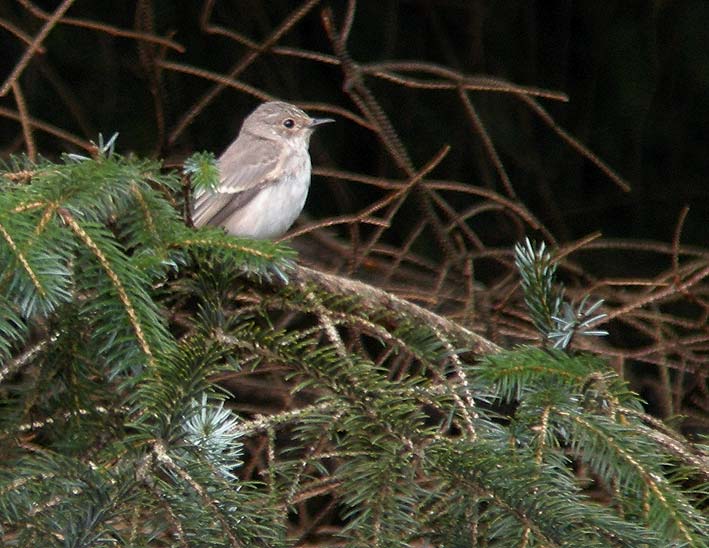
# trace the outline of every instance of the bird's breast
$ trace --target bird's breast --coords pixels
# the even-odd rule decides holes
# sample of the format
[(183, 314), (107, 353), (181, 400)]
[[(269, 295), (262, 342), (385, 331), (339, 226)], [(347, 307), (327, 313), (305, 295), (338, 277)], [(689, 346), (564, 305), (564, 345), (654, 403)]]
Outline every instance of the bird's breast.
[(277, 181), (265, 187), (247, 204), (232, 216), (225, 225), (226, 230), (232, 234), (257, 238), (275, 238), (284, 234), (296, 219), (302, 210), (307, 197), (311, 175), (311, 162), (306, 150), (304, 154), (291, 154), (281, 163), (279, 172), (275, 178)]

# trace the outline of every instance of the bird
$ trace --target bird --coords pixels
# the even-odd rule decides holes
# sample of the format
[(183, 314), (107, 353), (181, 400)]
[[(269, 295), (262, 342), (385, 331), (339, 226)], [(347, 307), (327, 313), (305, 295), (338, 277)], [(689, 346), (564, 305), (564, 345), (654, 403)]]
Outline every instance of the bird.
[(195, 193), (191, 219), (197, 228), (207, 225), (223, 227), (230, 235), (258, 239), (275, 239), (285, 234), (303, 209), (309, 189), (311, 176), (311, 162), (308, 149), (311, 135), (318, 126), (335, 121), (331, 118), (313, 118), (294, 105), (279, 101), (270, 101), (261, 104), (245, 119), (237, 137), (217, 160), (220, 176), (219, 185), (213, 190), (200, 189)]

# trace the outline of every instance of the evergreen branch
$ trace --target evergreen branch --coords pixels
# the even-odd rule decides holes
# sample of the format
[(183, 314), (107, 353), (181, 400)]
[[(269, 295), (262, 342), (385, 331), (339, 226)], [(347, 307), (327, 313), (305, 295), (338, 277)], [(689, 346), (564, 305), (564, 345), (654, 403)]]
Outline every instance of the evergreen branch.
[[(289, 335), (270, 331), (260, 332), (251, 325), (248, 332), (242, 327), (237, 337), (221, 335), (220, 339), (234, 344), (237, 348), (250, 350), (265, 351), (271, 360), (294, 366), (307, 376), (319, 379), (343, 409), (350, 409), (353, 414), (361, 413), (365, 420), (386, 425), (387, 430), (392, 419), (391, 413), (407, 415), (408, 427), (404, 432), (386, 431), (410, 448), (413, 444), (407, 437), (407, 433), (414, 432), (415, 419), (421, 418), (413, 396), (417, 395), (416, 382), (401, 380), (395, 383), (386, 379), (384, 370), (375, 366), (372, 362), (354, 354), (343, 355), (336, 345), (314, 345), (315, 339), (293, 338)], [(377, 398), (384, 393), (395, 395), (400, 407), (390, 407)], [(300, 384), (297, 390), (303, 390), (311, 381)], [(329, 398), (323, 395), (319, 403), (326, 404)], [(332, 415), (326, 415), (325, 420), (332, 421)], [(249, 339), (254, 340), (253, 345), (245, 342)], [(317, 410), (319, 406), (312, 409)]]
[[(213, 249), (218, 248), (234, 251), (263, 259), (267, 261), (275, 261), (278, 257), (278, 253), (268, 248), (272, 247), (265, 242), (256, 244), (253, 239), (228, 237), (223, 240), (218, 238), (195, 237), (194, 236), (181, 240), (179, 244), (186, 247), (207, 248)], [(262, 243), (266, 249), (260, 249)]]
[[(35, 174), (35, 169), (26, 169), (19, 167), (9, 168), (1, 163), (0, 165), (2, 169), (9, 169), (12, 171), (6, 171), (2, 173), (2, 178), (15, 183), (26, 183), (32, 180)], [(13, 210), (13, 212), (18, 212), (21, 210)], [(28, 207), (33, 207), (30, 203)]]
[[(333, 392), (346, 398), (349, 404), (344, 402), (327, 404), (327, 400), (322, 400), (321, 404), (344, 410), (350, 404), (358, 405), (358, 400), (371, 398), (370, 394), (381, 394), (391, 390), (385, 386), (378, 386), (379, 381), (372, 378), (373, 374), (378, 376), (380, 369), (369, 361), (353, 356), (342, 357), (342, 351), (333, 346), (332, 351), (337, 357), (334, 362), (327, 349), (307, 338), (311, 335), (301, 331), (296, 339), (290, 335), (268, 330), (261, 331), (252, 325), (243, 325), (232, 335), (221, 333), (217, 334), (218, 341), (231, 347), (230, 352), (245, 353), (249, 360), (258, 355), (272, 363), (280, 363), (287, 367), (295, 365), (307, 376), (314, 375), (322, 379)], [(455, 410), (460, 415), (462, 429), (471, 428), (474, 438), (475, 424), (479, 419), (476, 413), (470, 413), (458, 392), (462, 390), (459, 382), (447, 378), (444, 371), (438, 372), (449, 357), (447, 352), (431, 356), (430, 370), (435, 372), (440, 386), (422, 386), (413, 378), (410, 383), (399, 381), (396, 389), (402, 400), (411, 403), (417, 402), (437, 408), (452, 421)], [(450, 398), (455, 404), (454, 409), (448, 409), (440, 398)], [(476, 397), (485, 398), (487, 393), (476, 386)], [(374, 420), (372, 405), (367, 405), (367, 414)], [(312, 380), (300, 385), (297, 390), (303, 390)], [(325, 420), (332, 421), (332, 416), (325, 413)], [(340, 372), (328, 371), (331, 367), (335, 367)], [(308, 347), (318, 348), (312, 354)], [(403, 440), (406, 444), (411, 445), (411, 441)], [(359, 391), (359, 386), (368, 387)], [(318, 411), (318, 405), (312, 411)], [(346, 382), (342, 383), (343, 375)]]
[(322, 401), (316, 404), (292, 410), (279, 413), (265, 417), (260, 417), (250, 421), (244, 421), (239, 424), (239, 430), (246, 436), (251, 436), (255, 434), (265, 432), (280, 426), (284, 426), (299, 421), (305, 420), (309, 415), (321, 413), (327, 414), (334, 412), (333, 402)]
[(555, 279), (557, 262), (547, 250), (544, 241), (538, 247), (527, 237), (524, 244), (519, 243), (514, 246), (515, 262), (520, 274), (525, 303), (529, 309), (532, 321), (540, 333), (557, 348), (564, 349), (568, 347), (574, 335), (579, 334), (587, 336), (605, 336), (608, 332), (589, 328), (608, 316), (606, 314), (593, 315), (604, 301), (600, 299), (585, 309), (589, 296), (585, 296), (575, 310), (564, 298), (564, 284), (557, 284)]
[(533, 454), (524, 451), (500, 449), (494, 437), (469, 445), (462, 441), (440, 440), (429, 447), (426, 452), (427, 464), (437, 476), (441, 477), (451, 490), (462, 484), (480, 503), (492, 506), (486, 511), (486, 520), (491, 520), (495, 528), (488, 533), (488, 538), (501, 539), (522, 538), (526, 530), (530, 531), (538, 541), (545, 545), (574, 547), (578, 546), (604, 548), (615, 545), (633, 548), (646, 545), (657, 547), (655, 535), (647, 529), (618, 518), (602, 507), (590, 504), (579, 495), (577, 487), (561, 462), (551, 463), (539, 468), (534, 463)]
[[(169, 444), (175, 443), (185, 436), (184, 424), (196, 414), (198, 410), (194, 405), (194, 401), (202, 397), (204, 393), (216, 394), (214, 388), (208, 380), (209, 376), (220, 371), (221, 366), (222, 350), (198, 337), (183, 340), (175, 346), (166, 348), (154, 361), (153, 367), (142, 371), (137, 388), (129, 397), (128, 402), (135, 416), (132, 427), (140, 433), (141, 439), (162, 439)], [(165, 382), (170, 378), (175, 382)]]
[[(47, 417), (43, 420), (37, 420), (27, 423), (20, 424), (15, 427), (15, 431), (21, 433), (36, 432), (42, 429), (57, 425), (60, 421), (67, 422), (72, 419), (88, 416), (92, 414), (108, 416), (112, 414), (119, 414), (125, 417), (130, 409), (124, 407), (117, 410), (115, 412), (101, 405), (97, 405), (90, 409), (82, 408), (65, 412), (60, 417)], [(5, 435), (7, 432), (3, 432)]]
[[(37, 545), (27, 543), (27, 536), (41, 533), (44, 543), (54, 541), (53, 546), (98, 545), (101, 538), (114, 538), (113, 523), (120, 518), (126, 503), (130, 501), (128, 494), (133, 483), (118, 475), (112, 477), (110, 472), (53, 451), (40, 450), (38, 454), (24, 458), (18, 468), (22, 476), (0, 490), (0, 508), (11, 511), (20, 527), (17, 539), (22, 546)], [(5, 479), (4, 470), (1, 481)]]
[[(468, 376), (463, 370), (463, 366), (458, 355), (459, 351), (454, 349), (446, 336), (434, 327), (429, 328), (410, 325), (405, 320), (393, 331), (380, 324), (385, 322), (386, 318), (376, 318), (376, 311), (347, 310), (361, 304), (355, 299), (337, 300), (331, 295), (324, 294), (327, 300), (320, 305), (301, 304), (297, 291), (289, 291), (287, 286), (280, 295), (273, 298), (266, 297), (262, 304), (267, 309), (273, 301), (286, 302), (285, 306), (288, 310), (322, 314), (326, 308), (329, 321), (334, 326), (341, 324), (364, 330), (384, 343), (393, 345), (393, 351), (409, 353), (421, 362), (424, 367), (435, 372), (436, 379), (447, 387), (448, 393), (456, 403), (463, 419), (463, 423), (471, 439), (475, 439), (475, 430), (472, 420), (478, 418), (474, 409), (475, 403), (468, 385)], [(452, 388), (448, 379), (440, 371), (446, 362), (452, 362), (458, 381), (458, 387)], [(311, 291), (304, 296), (313, 303), (314, 295)], [(422, 340), (414, 339), (415, 334), (421, 334)], [(463, 393), (462, 398), (458, 391)], [(415, 398), (420, 397), (412, 394)]]
[[(406, 330), (407, 326), (403, 324), (395, 331), (389, 329), (373, 320), (353, 312), (338, 310), (329, 303), (326, 303), (328, 314), (335, 325), (341, 325), (359, 329), (384, 343), (391, 345), (395, 352), (407, 353), (421, 362), (427, 367), (435, 367), (437, 359), (441, 357), (441, 353), (433, 349), (429, 352), (424, 351), (420, 346), (412, 343), (411, 337), (407, 336)], [(281, 295), (270, 298), (266, 295), (262, 301), (261, 306), (266, 309), (277, 303), (291, 310), (306, 313), (314, 313), (316, 308), (298, 301), (296, 295)], [(440, 342), (432, 338), (436, 343)]]
[(267, 240), (256, 240), (245, 238), (236, 238), (224, 233), (221, 229), (206, 228), (198, 231), (186, 230), (175, 236), (171, 245), (174, 248), (191, 250), (195, 259), (201, 263), (207, 263), (203, 268), (208, 270), (213, 268), (222, 269), (231, 262), (230, 268), (236, 268), (240, 274), (245, 273), (255, 275), (258, 279), (272, 280), (274, 274), (279, 279), (287, 283), (286, 274), (292, 270), (294, 263), (295, 251), (284, 245)]
[(535, 450), (535, 463), (539, 466), (541, 466), (544, 460), (544, 451), (547, 445), (547, 441), (551, 436), (550, 423), (550, 415), (552, 410), (552, 406), (544, 406), (537, 427), (532, 429), (535, 431), (536, 436), (539, 441)]
[(598, 358), (585, 354), (572, 357), (559, 350), (528, 347), (520, 347), (514, 350), (486, 356), (474, 368), (475, 372), (485, 383), (490, 385), (501, 400), (507, 402), (518, 400), (525, 394), (534, 391), (544, 383), (563, 385), (585, 394), (591, 392), (599, 377), (599, 372), (607, 372), (609, 378), (603, 381), (603, 393), (596, 391), (599, 398), (613, 400), (614, 404), (619, 403), (629, 403), (634, 400), (633, 394), (629, 392), (626, 385), (612, 371), (608, 371), (608, 365)]
[(89, 235), (67, 210), (59, 209), (58, 213), (63, 220), (87, 247), (99, 262), (102, 268), (111, 281), (126, 312), (140, 346), (144, 354), (152, 361), (153, 353), (147, 340), (137, 312), (120, 278), (112, 267), (110, 262), (104, 253)]
[[(14, 304), (11, 308), (18, 309), (23, 318), (28, 319), (38, 313), (47, 317), (60, 303), (72, 300), (71, 287), (71, 275), (68, 265), (71, 254), (71, 243), (62, 238), (62, 232), (55, 227), (48, 234), (44, 234), (42, 245), (38, 245), (39, 241), (32, 218), (22, 215), (10, 215), (6, 217), (3, 213), (0, 228), (0, 240), (4, 245), (0, 245), (0, 262), (2, 270), (0, 286), (4, 287), (6, 299)], [(16, 203), (16, 197), (12, 191), (0, 194), (0, 210), (4, 213)]]
[(4, 226), (0, 222), (0, 234), (7, 243), (12, 252), (24, 269), (36, 290), (43, 299), (48, 295), (43, 285), (39, 280), (38, 276), (30, 265), (26, 257), (19, 249), (12, 237), (7, 231)]
[(243, 545), (234, 535), (231, 527), (223, 515), (223, 511), (218, 505), (218, 501), (213, 500), (206, 489), (190, 475), (188, 471), (178, 465), (170, 456), (167, 451), (167, 448), (162, 441), (156, 441), (153, 446), (152, 451), (155, 458), (156, 464), (172, 472), (180, 478), (191, 487), (209, 509), (213, 512), (220, 524), (223, 532), (229, 540), (229, 545), (235, 548), (241, 548)]
[[(531, 350), (516, 356), (510, 354), (491, 356), (485, 359), (492, 364), (480, 371), (486, 378), (497, 384), (498, 393), (504, 402), (517, 398), (520, 402), (514, 420), (521, 442), (527, 434), (518, 430), (526, 425), (535, 436), (537, 463), (546, 438), (556, 443), (570, 443), (578, 456), (586, 462), (609, 484), (619, 484), (625, 492), (636, 492), (641, 488), (635, 478), (639, 478), (651, 497), (646, 503), (656, 515), (665, 517), (655, 523), (656, 530), (663, 529), (666, 538), (674, 538), (674, 530), (692, 546), (703, 546), (691, 530), (699, 531), (707, 525), (680, 493), (673, 489), (654, 462), (662, 462), (662, 457), (651, 445), (652, 436), (639, 435), (638, 425), (618, 425), (613, 418), (620, 411), (619, 403), (630, 400), (627, 391), (614, 376), (591, 372), (587, 369), (595, 360), (568, 359), (560, 352), (545, 353), (538, 350)], [(582, 397), (575, 399), (561, 388), (565, 385), (582, 392)], [(599, 383), (590, 379), (602, 378), (602, 390), (592, 388)], [(539, 425), (539, 416), (547, 426), (542, 429)], [(663, 519), (669, 519), (669, 524), (660, 526)], [(553, 452), (546, 454), (544, 461), (553, 456)], [(619, 494), (620, 500), (625, 500), (624, 494)]]
[(453, 391), (452, 394), (464, 419), (464, 423), (468, 433), (468, 437), (470, 441), (474, 441), (477, 436), (474, 425), (473, 420), (480, 418), (475, 409), (475, 403), (470, 388), (468, 380), (468, 376), (464, 371), (463, 365), (456, 351), (448, 340), (443, 334), (438, 332), (434, 326), (432, 329), (438, 338), (446, 345), (450, 359), (452, 363), (455, 374), (462, 389), (462, 397)]
[(21, 213), (47, 207), (48, 203), (43, 201), (33, 201), (35, 202), (23, 203), (9, 210), (13, 213)]
[(29, 327), (26, 324), (13, 310), (13, 304), (7, 300), (4, 296), (0, 295), (0, 364), (4, 364), (0, 369), (0, 384), (10, 374), (20, 368), (23, 360), (14, 359), (4, 365), (5, 360), (12, 356), (12, 351), (14, 346), (25, 338)]
[(178, 516), (176, 512), (165, 498), (163, 493), (158, 490), (155, 485), (148, 481), (145, 481), (145, 487), (163, 510), (167, 519), (173, 528), (173, 533), (182, 548), (191, 548), (187, 541), (187, 535), (182, 523), (182, 516)]
[[(703, 457), (673, 433), (641, 423), (639, 400), (600, 359), (535, 349), (508, 353), (455, 322), (366, 284), (293, 265), (294, 251), (273, 242), (234, 239), (217, 230), (185, 228), (177, 214), (179, 183), (176, 173), (161, 174), (159, 164), (116, 155), (112, 140), (99, 139), (96, 158), (65, 157), (64, 164), (34, 163), (30, 185), (0, 179), (2, 226), (47, 290), (43, 299), (0, 232), (0, 250), (22, 274), (0, 287), (12, 291), (7, 314), (0, 313), (0, 350), (12, 359), (0, 371), (4, 401), (2, 462), (0, 466), (0, 543), (70, 545), (130, 542), (139, 545), (284, 546), (308, 542), (323, 515), (339, 510), (338, 532), (355, 546), (408, 546), (424, 540), (442, 546), (485, 544), (598, 548), (660, 546), (658, 539), (702, 546)], [(251, 420), (242, 420), (227, 408), (220, 380), (242, 393), (234, 374), (258, 376), (268, 391), (273, 378), (287, 397), (266, 415), (254, 414), (251, 400), (235, 403)], [(615, 504), (601, 506), (584, 498), (573, 463), (583, 461)], [(564, 334), (589, 330), (599, 304), (585, 306), (566, 324), (568, 314), (551, 318)], [(319, 507), (311, 525), (286, 542), (286, 526), (305, 504)], [(242, 467), (242, 436), (250, 436), (250, 465)], [(21, 345), (29, 331), (46, 339), (23, 351)], [(210, 163), (203, 165), (191, 175), (209, 178)], [(42, 307), (42, 318), (14, 313), (38, 308)], [(272, 277), (289, 268), (290, 283)], [(489, 355), (475, 365), (472, 357)]]
[(389, 293), (366, 283), (348, 278), (322, 272), (302, 266), (296, 265), (291, 274), (291, 281), (304, 291), (309, 290), (309, 284), (313, 284), (323, 292), (340, 297), (357, 299), (362, 308), (374, 312), (385, 310), (401, 319), (419, 322), (423, 325), (436, 327), (444, 334), (452, 338), (455, 344), (464, 346), (466, 350), (477, 355), (484, 355), (500, 352), (500, 347), (457, 323)]
[(139, 205), (145, 224), (149, 233), (151, 233), (157, 240), (157, 232), (156, 225), (153, 213), (148, 205), (144, 196), (137, 185), (133, 184), (131, 187), (131, 191)]
[(41, 217), (39, 222), (36, 227), (35, 234), (39, 236), (43, 233), (49, 223), (53, 218), (58, 208), (58, 205), (54, 203), (49, 203), (42, 207), (44, 210)]
[(520, 273), (522, 286), (526, 303), (531, 313), (533, 322), (539, 331), (545, 335), (554, 330), (553, 317), (558, 315), (563, 299), (563, 289), (556, 290), (553, 286), (555, 273), (557, 266), (550, 253), (546, 252), (546, 245), (543, 241), (536, 250), (531, 240), (525, 238), (525, 245), (518, 243), (515, 247), (515, 263)]
[(617, 410), (621, 414), (636, 418), (648, 425), (643, 425), (643, 431), (661, 447), (677, 458), (685, 465), (691, 468), (693, 472), (702, 476), (705, 482), (709, 482), (709, 452), (703, 451), (694, 445), (688, 443), (679, 433), (674, 431), (665, 424), (649, 415), (630, 408), (622, 407)]
[[(289, 336), (277, 333), (262, 333), (240, 330), (237, 337), (220, 332), (216, 337), (217, 341), (232, 348), (231, 352), (245, 352), (252, 360), (256, 354), (272, 362), (283, 364), (284, 366), (293, 365), (304, 348), (311, 345), (304, 340), (308, 335), (301, 333), (297, 340), (291, 340)], [(343, 400), (335, 401), (324, 399), (317, 404), (290, 411), (286, 411), (252, 421), (243, 423), (242, 428), (246, 436), (292, 422), (297, 419), (304, 423), (320, 415), (328, 422), (333, 421), (332, 410), (345, 411)], [(399, 384), (398, 389), (403, 399), (417, 402), (434, 407), (442, 407), (441, 397), (449, 397), (454, 400), (463, 417), (462, 401), (457, 395), (458, 385), (439, 374), (436, 378), (442, 384), (430, 386)], [(484, 398), (486, 394), (478, 389), (476, 393), (478, 398)], [(358, 379), (350, 379), (350, 383), (358, 383)], [(301, 384), (298, 389), (303, 389), (306, 384)], [(474, 421), (479, 418), (475, 414)]]
[(215, 472), (229, 480), (235, 480), (236, 476), (231, 472), (242, 465), (243, 447), (240, 441), (242, 434), (239, 422), (234, 414), (229, 410), (224, 408), (224, 401), (216, 405), (208, 402), (207, 393), (203, 392), (201, 401), (192, 400), (193, 409), (191, 415), (184, 422), (184, 429), (186, 433), (186, 441), (199, 450), (205, 459), (214, 466)]
[(196, 191), (211, 191), (216, 190), (220, 182), (219, 177), (219, 169), (214, 154), (210, 152), (199, 152), (193, 154), (183, 162), (183, 174), (189, 176)]
[[(633, 476), (640, 478), (643, 484), (654, 496), (654, 500), (660, 507), (656, 512), (668, 519), (671, 525), (666, 533), (668, 538), (674, 538), (673, 530), (678, 531), (688, 546), (696, 547), (706, 546), (702, 541), (701, 531), (709, 531), (709, 522), (705, 519), (677, 492), (671, 486), (656, 467), (640, 460), (648, 461), (649, 450), (643, 446), (631, 452), (627, 443), (629, 441), (642, 442), (633, 430), (627, 430), (625, 436), (620, 436), (616, 433), (606, 431), (603, 427), (603, 417), (596, 417), (595, 423), (582, 415), (559, 412), (560, 416), (569, 418), (577, 427), (577, 433), (594, 437), (587, 445), (594, 447), (596, 455), (592, 456), (590, 448), (582, 449), (585, 445), (579, 436), (574, 441), (575, 448), (590, 461), (603, 477), (608, 478), (611, 465), (615, 476), (623, 483), (633, 483)], [(612, 451), (620, 460), (605, 459), (603, 465), (599, 465), (601, 460), (598, 450), (605, 452)], [(633, 473), (632, 475), (624, 473), (618, 466), (610, 463), (623, 463), (629, 465)], [(605, 427), (617, 429), (617, 425), (606, 423)], [(699, 535), (692, 534), (689, 528), (694, 528)], [(603, 444), (603, 448), (597, 448), (598, 444)]]
[[(123, 215), (133, 213), (136, 208), (135, 197), (135, 187), (141, 188), (146, 193), (157, 193), (150, 188), (149, 182), (155, 178), (170, 184), (174, 176), (160, 176), (160, 163), (152, 161), (132, 158), (125, 158), (112, 152), (113, 140), (105, 144), (101, 140), (96, 147), (97, 156), (93, 159), (81, 156), (64, 155), (64, 164), (42, 163), (36, 166), (37, 172), (32, 184), (26, 189), (17, 189), (18, 198), (22, 199), (24, 194), (28, 194), (25, 200), (31, 203), (39, 194), (50, 203), (57, 204), (81, 220), (105, 223), (114, 220), (120, 221)], [(163, 208), (158, 208), (155, 215)]]

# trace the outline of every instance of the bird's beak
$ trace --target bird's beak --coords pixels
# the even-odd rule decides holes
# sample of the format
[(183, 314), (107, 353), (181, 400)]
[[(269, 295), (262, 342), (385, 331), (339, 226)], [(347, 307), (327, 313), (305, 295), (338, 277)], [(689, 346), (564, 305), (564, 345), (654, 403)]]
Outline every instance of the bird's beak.
[(335, 122), (335, 120), (331, 118), (311, 118), (311, 119), (308, 125), (309, 128), (314, 128), (322, 124), (331, 123), (331, 122)]

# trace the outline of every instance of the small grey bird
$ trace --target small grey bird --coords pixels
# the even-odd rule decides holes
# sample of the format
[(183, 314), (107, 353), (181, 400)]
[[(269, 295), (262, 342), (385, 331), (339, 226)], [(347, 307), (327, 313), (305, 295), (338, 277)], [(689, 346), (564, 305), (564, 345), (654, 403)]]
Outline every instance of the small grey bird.
[(263, 239), (278, 237), (285, 233), (299, 215), (305, 203), (311, 178), (311, 162), (308, 150), (310, 138), (315, 128), (321, 124), (335, 121), (329, 118), (312, 118), (300, 109), (288, 103), (275, 101), (261, 104), (244, 121), (239, 134), (218, 160), (220, 175), (220, 184), (215, 191), (198, 191), (194, 197), (193, 222), (198, 227), (205, 225), (222, 226), (232, 235)]

